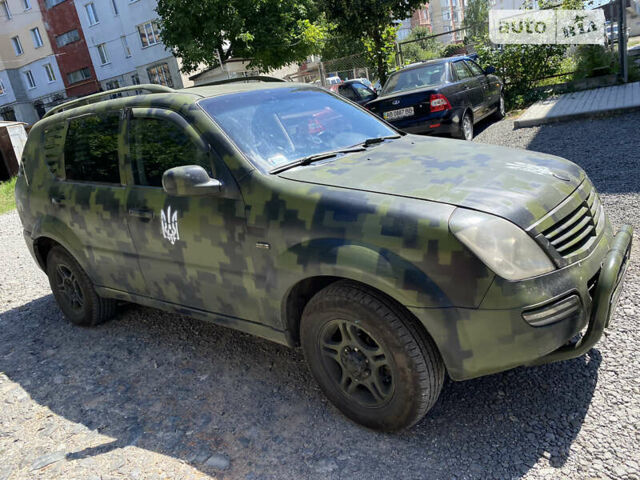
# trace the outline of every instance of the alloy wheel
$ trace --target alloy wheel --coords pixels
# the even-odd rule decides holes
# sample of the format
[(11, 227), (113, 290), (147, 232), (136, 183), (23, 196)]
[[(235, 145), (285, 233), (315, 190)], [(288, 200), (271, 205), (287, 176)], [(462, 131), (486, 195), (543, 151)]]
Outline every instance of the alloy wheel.
[(84, 295), (76, 277), (72, 270), (67, 265), (59, 264), (56, 269), (56, 283), (59, 293), (72, 310), (78, 312), (82, 310), (84, 306)]

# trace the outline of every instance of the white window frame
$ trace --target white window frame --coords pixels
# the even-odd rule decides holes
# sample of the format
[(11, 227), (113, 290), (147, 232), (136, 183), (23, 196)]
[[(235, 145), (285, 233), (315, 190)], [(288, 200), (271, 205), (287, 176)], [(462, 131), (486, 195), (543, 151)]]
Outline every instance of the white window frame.
[(7, 0), (1, 0), (0, 3), (2, 6), (4, 11), (5, 17), (6, 15), (7, 20), (11, 20), (12, 18), (11, 10), (10, 9)]
[(30, 10), (32, 8), (31, 4), (31, 0), (23, 0), (23, 4), (24, 8), (25, 11)]
[(20, 40), (19, 36), (15, 35), (17, 36), (12, 37), (11, 40), (14, 51), (17, 57), (25, 53)]
[(102, 65), (106, 65), (110, 63), (111, 63), (109, 55), (106, 47), (106, 43), (102, 43), (98, 45), (97, 44), (97, 48), (101, 64)]
[(30, 30), (35, 49), (42, 47), (44, 44), (43, 39), (39, 31), (39, 27), (35, 27), (31, 29)]
[(99, 24), (99, 19), (95, 5), (93, 2), (88, 2), (90, 3), (85, 4), (85, 9), (89, 23), (90, 26), (93, 26)]
[[(142, 48), (147, 48), (160, 43), (159, 35), (157, 33), (154, 29), (153, 25), (155, 22), (157, 26), (156, 20), (151, 20), (144, 23), (138, 25), (137, 28), (142, 46)], [(147, 45), (144, 45), (144, 41), (142, 39), (142, 33), (140, 30), (141, 26), (144, 33), (146, 41), (147, 41)], [(150, 40), (149, 32), (154, 38), (153, 44)]]
[(30, 90), (35, 89), (37, 85), (34, 77), (31, 70), (26, 70), (23, 72), (27, 80), (27, 88)]
[(119, 14), (119, 10), (117, 4), (117, 0), (111, 0), (111, 3), (113, 11), (115, 16), (118, 16)]
[(132, 55), (126, 36), (127, 35), (123, 35), (122, 37), (121, 35), (121, 40), (125, 55), (125, 58), (130, 58)]
[(43, 67), (47, 75), (48, 81), (48, 83), (52, 83), (56, 81), (56, 78), (55, 73), (51, 64), (47, 63), (43, 65)]

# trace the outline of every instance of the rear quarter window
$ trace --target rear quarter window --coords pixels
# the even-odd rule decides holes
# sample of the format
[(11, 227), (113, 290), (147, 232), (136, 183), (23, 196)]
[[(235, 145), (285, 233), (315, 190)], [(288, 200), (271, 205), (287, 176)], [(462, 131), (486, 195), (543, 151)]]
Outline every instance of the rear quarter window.
[(118, 155), (119, 114), (115, 112), (101, 115), (90, 115), (69, 119), (64, 151), (65, 179), (72, 180), (90, 182), (120, 184), (120, 177)]

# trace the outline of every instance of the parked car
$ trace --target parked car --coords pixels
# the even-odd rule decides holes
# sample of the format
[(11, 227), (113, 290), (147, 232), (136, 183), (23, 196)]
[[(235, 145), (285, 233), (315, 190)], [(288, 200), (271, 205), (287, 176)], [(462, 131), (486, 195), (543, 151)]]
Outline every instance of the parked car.
[(348, 80), (339, 85), (332, 86), (331, 90), (338, 93), (344, 97), (361, 105), (365, 105), (375, 99), (377, 95), (373, 89), (365, 84), (361, 79), (356, 79), (352, 80)]
[(497, 120), (505, 116), (505, 109), (502, 80), (493, 74), (495, 70), (491, 68), (484, 70), (468, 56), (433, 60), (412, 65), (391, 74), (377, 99), (367, 104), (367, 108), (400, 129), (410, 133), (433, 134), (444, 134), (468, 140), (474, 137), (474, 124), (493, 114)]
[[(446, 374), (458, 381), (517, 367), (581, 356), (597, 342), (613, 315), (629, 257), (632, 229), (626, 225), (615, 236), (593, 185), (578, 165), (549, 154), (402, 133), (357, 105), (317, 87), (291, 83), (235, 83), (230, 79), (223, 84), (176, 90), (156, 85), (136, 85), (75, 100), (53, 108), (33, 128), (26, 143), (16, 187), (16, 201), (26, 243), (37, 264), (47, 273), (53, 294), (64, 315), (76, 325), (95, 326), (116, 314), (118, 301), (131, 302), (208, 320), (292, 347), (301, 345), (309, 367), (328, 398), (351, 419), (376, 429), (396, 430), (414, 425), (436, 402)], [(110, 99), (108, 95), (136, 90), (145, 94)], [(587, 333), (577, 344), (570, 341), (588, 325)]]

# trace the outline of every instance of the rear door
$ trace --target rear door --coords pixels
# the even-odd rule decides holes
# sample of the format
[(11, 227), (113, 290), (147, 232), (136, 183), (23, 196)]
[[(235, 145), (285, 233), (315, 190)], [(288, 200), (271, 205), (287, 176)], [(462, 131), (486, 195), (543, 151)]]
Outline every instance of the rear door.
[(145, 284), (138, 265), (136, 253), (127, 225), (125, 213), (126, 201), (126, 190), (120, 168), (123, 163), (122, 125), (119, 111), (90, 114), (67, 119), (62, 178), (53, 183), (49, 193), (55, 216), (71, 229), (84, 249), (91, 269), (90, 276), (96, 285), (138, 294), (145, 294)]
[(214, 178), (227, 178), (221, 171), (223, 163), (180, 114), (166, 110), (133, 108), (128, 121), (128, 178), (127, 221), (139, 256), (141, 268), (151, 297), (169, 303), (217, 313), (234, 314), (242, 318), (244, 309), (237, 306), (238, 288), (244, 293), (244, 280), (249, 270), (250, 256), (244, 249), (246, 229), (244, 204), (236, 187), (230, 183), (224, 184), (222, 195), (215, 196), (171, 197), (162, 189), (162, 175), (167, 169), (185, 165), (200, 165)]
[(452, 63), (452, 73), (454, 78), (457, 82), (464, 98), (472, 108), (474, 115), (474, 120), (483, 115), (484, 103), (484, 95), (482, 85), (478, 79), (474, 76), (469, 68), (463, 60), (459, 60)]

